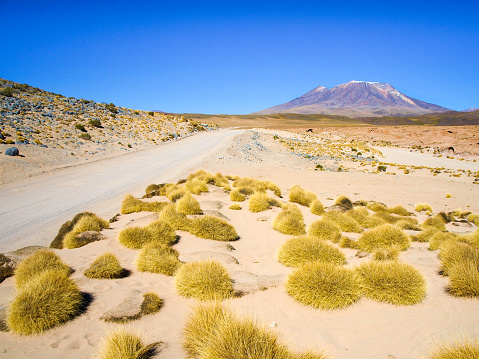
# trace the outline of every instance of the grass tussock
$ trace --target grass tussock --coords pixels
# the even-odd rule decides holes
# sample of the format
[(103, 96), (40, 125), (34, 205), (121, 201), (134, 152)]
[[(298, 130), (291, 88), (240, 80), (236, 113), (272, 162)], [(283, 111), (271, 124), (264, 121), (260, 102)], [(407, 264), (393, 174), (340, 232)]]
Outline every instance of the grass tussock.
[(190, 191), (186, 190), (184, 186), (181, 186), (175, 185), (173, 186), (168, 188), (165, 192), (166, 192), (166, 196), (170, 201), (175, 202), (182, 198), (185, 194), (189, 192)]
[(377, 227), (369, 231), (362, 234), (358, 241), (357, 240), (358, 244), (361, 249), (368, 252), (372, 252), (377, 249), (382, 249), (387, 248), (393, 246), (397, 246), (401, 250), (406, 250), (410, 245), (411, 241), (409, 237), (400, 229), (391, 224), (385, 224)]
[(457, 341), (451, 344), (445, 344), (437, 347), (426, 357), (423, 359), (474, 359), (479, 358), (479, 343), (477, 340), (473, 340), (465, 339), (467, 340)]
[(126, 214), (145, 211), (150, 212), (160, 212), (167, 203), (168, 202), (148, 202), (142, 201), (133, 197), (134, 196), (127, 194), (122, 202), (121, 211), (122, 214)]
[(188, 180), (185, 184), (186, 190), (191, 193), (198, 195), (202, 193), (210, 192), (209, 191), (209, 190), (206, 179), (202, 179), (200, 178), (196, 177)]
[(338, 243), (341, 248), (360, 249), (357, 243), (357, 241), (351, 239), (345, 236), (342, 236), (339, 241)]
[(346, 307), (357, 301), (361, 296), (359, 284), (355, 272), (352, 270), (329, 263), (320, 262), (307, 263), (293, 271), (288, 277), (286, 284), (287, 293), (296, 300), (301, 303), (321, 309), (328, 310), (338, 309)]
[(340, 227), (341, 231), (359, 233), (361, 233), (363, 230), (360, 224), (353, 218), (346, 213), (334, 210), (327, 212), (323, 215), (323, 219), (331, 221), (335, 223)]
[(249, 210), (254, 213), (265, 211), (272, 208), (272, 206), (274, 206), (281, 207), (280, 203), (276, 200), (270, 197), (264, 192), (256, 192), (250, 197), (249, 206)]
[(379, 261), (388, 261), (397, 260), (399, 257), (400, 252), (399, 248), (398, 248), (394, 246), (390, 247), (381, 249), (378, 249), (373, 252), (373, 259)]
[(334, 201), (334, 204), (340, 207), (344, 210), (349, 210), (353, 209), (353, 204), (351, 200), (347, 197), (343, 195), (339, 195)]
[(434, 217), (427, 218), (421, 225), (422, 228), (425, 229), (432, 227), (442, 231), (446, 231), (447, 229), (442, 217), (438, 216), (434, 216)]
[(230, 200), (236, 202), (241, 202), (245, 201), (246, 197), (246, 195), (242, 193), (241, 193), (240, 189), (237, 188), (232, 191), (231, 190), (230, 196)]
[(37, 334), (66, 322), (79, 314), (83, 301), (82, 296), (76, 284), (62, 272), (54, 269), (50, 269), (38, 274), (25, 284), (15, 297), (8, 310), (7, 317), (7, 325), (13, 332), (24, 335), (30, 335)]
[(241, 192), (246, 195), (252, 194), (254, 192), (264, 192), (267, 190), (271, 190), (277, 197), (281, 197), (281, 190), (277, 185), (270, 181), (263, 181), (246, 177), (236, 179), (233, 183), (233, 187), (234, 187), (250, 192), (248, 193)]
[(317, 199), (316, 199), (312, 201), (309, 207), (311, 212), (312, 213), (316, 215), (322, 215), (325, 211), (324, 205)]
[(388, 209), (388, 212), (394, 214), (401, 216), (409, 216), (413, 213), (411, 213), (406, 209), (402, 206), (399, 205)]
[(387, 212), (388, 210), (388, 208), (384, 203), (372, 201), (366, 205), (367, 208), (375, 212)]
[(294, 185), (296, 186), (291, 187), (289, 194), (289, 201), (292, 202), (297, 203), (304, 206), (309, 207), (313, 201), (317, 199), (317, 195), (314, 193), (310, 191), (304, 189), (298, 185)]
[(199, 202), (189, 193), (187, 193), (180, 199), (176, 202), (176, 209), (178, 213), (182, 213), (186, 215), (198, 215), (203, 214)]
[(429, 242), (430, 238), (437, 234), (441, 232), (440, 230), (434, 227), (430, 227), (425, 229), (418, 233), (411, 236), (411, 239), (416, 242)]
[(404, 230), (409, 230), (420, 231), (423, 229), (422, 228), (408, 218), (398, 220), (395, 224), (395, 226)]
[(82, 215), (77, 222), (73, 227), (71, 231), (64, 235), (63, 240), (62, 247), (69, 249), (78, 248), (97, 240), (99, 238), (95, 236), (78, 236), (82, 233), (89, 231), (99, 232), (103, 229), (109, 228), (109, 222), (99, 217), (94, 214), (87, 213)]
[(420, 272), (409, 264), (403, 263), (396, 261), (370, 261), (362, 264), (356, 268), (359, 278), (362, 293), (369, 298), (381, 302), (386, 302), (395, 305), (413, 305), (419, 303), (425, 298), (426, 292), (426, 285), (425, 280)]
[(316, 237), (306, 236), (297, 236), (289, 239), (279, 248), (278, 257), (279, 262), (286, 266), (295, 267), (302, 265), (309, 262), (320, 261), (340, 265), (346, 264), (346, 256), (338, 249)]
[(431, 212), (433, 211), (431, 205), (426, 203), (417, 203), (415, 206), (415, 211), (418, 212)]
[(236, 203), (234, 204), (232, 204), (229, 208), (229, 209), (236, 210), (240, 210), (242, 209), (241, 205), (240, 205)]
[(170, 276), (173, 276), (181, 264), (178, 258), (179, 255), (177, 251), (163, 244), (151, 243), (144, 246), (141, 250), (136, 260), (137, 269), (142, 272), (148, 272), (162, 274)]
[(150, 292), (143, 294), (143, 300), (141, 306), (141, 314), (144, 315), (154, 314), (160, 310), (163, 304), (163, 301), (156, 293)]
[(442, 244), (448, 242), (452, 240), (459, 240), (460, 237), (456, 234), (449, 232), (436, 231), (430, 238), (429, 236), (429, 250), (436, 250), (441, 248)]
[(164, 220), (158, 220), (145, 227), (127, 227), (120, 231), (118, 236), (119, 242), (127, 248), (139, 249), (147, 244), (152, 243), (170, 245), (176, 242), (176, 233), (170, 223)]
[(300, 210), (294, 205), (288, 206), (283, 206), (283, 210), (277, 215), (273, 221), (273, 228), (278, 231), (284, 234), (291, 235), (301, 235), (306, 233), (305, 230), (304, 218)]
[(166, 206), (162, 210), (159, 215), (159, 219), (168, 222), (174, 229), (186, 231), (190, 226), (191, 220), (187, 218), (187, 216), (183, 213), (179, 213), (176, 209), (176, 205), (171, 203)]
[(53, 270), (57, 271), (67, 276), (71, 273), (71, 268), (66, 264), (51, 250), (40, 250), (21, 261), (15, 270), (14, 275), (15, 286), (17, 290), (21, 289), (24, 286), (33, 278), (41, 274), (46, 271)]
[(449, 293), (455, 296), (462, 297), (479, 297), (479, 262), (472, 260), (468, 260), (463, 262), (458, 263), (453, 266), (448, 270), (449, 274), (449, 280), (450, 282), (448, 288)]
[(223, 219), (213, 216), (208, 215), (191, 219), (188, 231), (192, 234), (201, 238), (210, 239), (220, 241), (234, 241), (239, 238), (237, 233), (234, 227)]
[(479, 248), (466, 243), (455, 240), (448, 240), (443, 243), (440, 248), (439, 258), (440, 258), (442, 264), (441, 267), (441, 271), (443, 275), (448, 275), (451, 269), (456, 266), (460, 264), (468, 263), (472, 263), (477, 267), (479, 267)]
[(72, 220), (65, 222), (60, 228), (58, 233), (50, 245), (50, 248), (61, 249), (63, 249), (63, 240), (66, 234), (67, 234), (73, 230), (73, 228), (77, 223), (83, 216), (97, 216), (93, 213), (89, 212), (83, 212), (75, 215), (72, 219)]
[(146, 346), (145, 346), (138, 335), (127, 332), (122, 328), (111, 333), (101, 343), (99, 352), (96, 358), (99, 359), (145, 359), (152, 358), (155, 350), (156, 343)]
[(226, 269), (218, 262), (211, 260), (206, 261), (199, 261), (183, 264), (177, 271), (175, 277), (175, 288), (181, 296), (195, 298), (201, 300), (220, 300), (232, 297), (233, 293), (233, 288), (232, 281)]
[(84, 271), (84, 275), (89, 278), (102, 279), (122, 278), (124, 271), (118, 260), (114, 254), (110, 253), (105, 253), (97, 258), (91, 265), (88, 269)]
[(358, 222), (361, 227), (368, 228), (373, 228), (379, 226), (379, 225), (387, 223), (386, 221), (381, 218), (373, 216), (370, 215), (368, 211), (365, 207), (357, 207), (353, 209), (346, 212), (346, 214)]
[(330, 220), (325, 219), (321, 219), (310, 224), (307, 231), (308, 235), (322, 240), (330, 240), (335, 243), (339, 241), (341, 237), (341, 228), (334, 222)]

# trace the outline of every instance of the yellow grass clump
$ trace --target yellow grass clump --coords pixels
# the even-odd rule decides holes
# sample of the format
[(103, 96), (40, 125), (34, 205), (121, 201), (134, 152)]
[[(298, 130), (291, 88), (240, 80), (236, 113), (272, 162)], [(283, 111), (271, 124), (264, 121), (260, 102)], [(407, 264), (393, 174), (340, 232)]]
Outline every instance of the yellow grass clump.
[(109, 228), (109, 222), (100, 218), (94, 214), (87, 213), (87, 214), (82, 215), (73, 227), (71, 231), (66, 234), (63, 238), (62, 247), (68, 249), (79, 248), (98, 239), (94, 236), (83, 237), (80, 239), (79, 234), (89, 231), (94, 231), (98, 232), (105, 228)]
[(171, 203), (166, 206), (162, 210), (159, 215), (159, 219), (167, 221), (174, 229), (186, 231), (189, 228), (191, 220), (187, 218), (185, 214), (180, 213), (176, 210), (176, 206)]
[(119, 242), (127, 248), (138, 249), (142, 248), (146, 244), (152, 243), (170, 245), (176, 242), (177, 239), (175, 231), (168, 221), (162, 220), (158, 220), (145, 227), (127, 227), (120, 231), (118, 236)]
[(148, 292), (143, 295), (143, 300), (141, 306), (141, 314), (144, 315), (153, 314), (159, 311), (163, 305), (163, 301), (157, 294), (152, 292)]
[(66, 322), (79, 314), (83, 301), (82, 296), (76, 284), (62, 272), (54, 269), (50, 269), (42, 272), (34, 277), (23, 286), (14, 299), (8, 309), (7, 318), (7, 324), (10, 330), (16, 333), (24, 335), (31, 335), (40, 333), (46, 330)]
[(456, 234), (449, 232), (436, 231), (430, 238), (429, 236), (429, 250), (436, 250), (441, 248), (442, 244), (450, 241), (451, 240), (458, 240), (464, 236), (461, 237)]
[(417, 203), (415, 206), (415, 211), (418, 212), (424, 212), (422, 211), (428, 212), (426, 211), (431, 212), (433, 211), (431, 205), (430, 205), (426, 203)]
[(187, 231), (194, 235), (201, 238), (210, 239), (220, 241), (234, 241), (239, 238), (237, 233), (234, 227), (223, 219), (213, 216), (208, 215), (191, 219), (189, 227)]
[(122, 214), (127, 214), (131, 213), (144, 211), (153, 212), (157, 212), (161, 211), (163, 207), (168, 203), (166, 202), (148, 202), (142, 201), (133, 197), (134, 196), (127, 194), (122, 202), (121, 211)]
[(288, 277), (286, 284), (287, 293), (299, 302), (316, 308), (328, 310), (338, 309), (346, 307), (357, 301), (361, 296), (359, 284), (356, 275), (352, 270), (329, 263), (319, 261), (307, 263), (293, 271)]
[(423, 359), (474, 359), (479, 358), (479, 343), (477, 340), (473, 340), (465, 339), (467, 340), (457, 341), (452, 344), (445, 344), (437, 347), (426, 357)]
[(244, 178), (239, 178), (234, 181), (233, 186), (239, 188), (243, 194), (247, 195), (251, 194), (256, 191), (259, 192), (263, 192), (267, 190), (271, 190), (276, 196), (281, 197), (281, 190), (277, 185), (270, 181), (263, 181), (246, 177), (242, 177)]
[(97, 258), (91, 265), (88, 269), (84, 271), (84, 275), (89, 278), (102, 279), (106, 279), (121, 278), (124, 273), (123, 269), (115, 255), (111, 253), (105, 253)]
[(178, 293), (185, 297), (190, 297), (202, 300), (221, 300), (233, 296), (233, 288), (232, 281), (226, 269), (218, 262), (211, 260), (206, 261), (199, 261), (183, 264), (177, 271), (175, 277), (175, 286)]
[(309, 207), (312, 214), (321, 215), (325, 212), (324, 205), (317, 199), (316, 199), (312, 201)]
[(305, 234), (305, 227), (304, 220), (303, 216), (301, 212), (294, 204), (290, 206), (283, 206), (283, 210), (277, 215), (273, 221), (273, 228), (278, 231), (284, 234), (293, 235), (298, 235)]
[(163, 244), (151, 243), (144, 246), (141, 250), (136, 260), (136, 264), (139, 271), (144, 272), (158, 273), (170, 276), (174, 275), (181, 264), (178, 258), (179, 255), (177, 251)]
[(441, 217), (437, 216), (435, 216), (433, 217), (427, 218), (421, 225), (422, 228), (425, 229), (432, 227), (436, 228), (439, 230), (444, 231), (447, 229), (444, 222)]
[(409, 237), (400, 229), (391, 224), (384, 224), (368, 231), (361, 235), (357, 242), (359, 247), (363, 250), (368, 252), (372, 252), (377, 249), (382, 249), (387, 248), (393, 246), (397, 246), (401, 250), (406, 250), (410, 245), (411, 241)]
[(280, 207), (281, 206), (277, 200), (271, 198), (264, 192), (256, 192), (250, 197), (249, 206), (249, 210), (254, 213), (264, 211), (272, 208), (272, 206), (276, 206)]
[(426, 285), (425, 280), (420, 272), (409, 264), (403, 263), (396, 261), (370, 261), (362, 264), (356, 268), (359, 278), (362, 293), (369, 298), (381, 302), (385, 302), (396, 305), (413, 305), (422, 301), (426, 294)]
[(416, 234), (412, 235), (411, 238), (413, 241), (420, 242), (429, 242), (430, 238), (432, 237), (438, 233), (442, 232), (441, 231), (435, 227), (429, 227)]
[(383, 212), (388, 211), (388, 207), (383, 203), (377, 202), (371, 201), (373, 202), (367, 202), (369, 203), (365, 206), (369, 209), (375, 212)]
[(192, 178), (185, 183), (186, 189), (188, 191), (194, 194), (198, 195), (205, 192), (209, 192), (209, 188), (208, 187), (207, 182), (205, 179), (197, 178)]
[(182, 186), (176, 186), (176, 185), (173, 187), (171, 187), (166, 190), (166, 196), (170, 201), (175, 202), (177, 201), (185, 195), (185, 194), (189, 192)]
[(246, 197), (245, 194), (241, 193), (240, 189), (237, 188), (232, 191), (231, 190), (230, 197), (231, 201), (237, 202), (241, 202), (245, 201)]
[(395, 225), (396, 226), (399, 228), (406, 230), (411, 230), (419, 231), (423, 230), (416, 224), (414, 222), (415, 219), (411, 218), (411, 221), (408, 217), (401, 219), (396, 222)]
[(240, 205), (236, 203), (234, 204), (232, 204), (229, 208), (229, 209), (236, 210), (240, 210), (242, 209), (241, 205)]
[(334, 210), (327, 212), (323, 215), (323, 219), (331, 221), (335, 223), (340, 227), (341, 231), (359, 233), (361, 233), (363, 230), (359, 223), (353, 218), (346, 213)]
[(396, 214), (400, 216), (409, 216), (412, 214), (402, 206), (399, 205), (388, 209), (388, 212), (391, 213)]
[(470, 260), (466, 260), (466, 261), (458, 263), (448, 269), (450, 284), (449, 282), (448, 290), (452, 295), (460, 297), (479, 297), (479, 261)]
[(186, 215), (194, 215), (198, 214), (198, 215), (203, 213), (200, 206), (199, 202), (189, 193), (187, 193), (180, 199), (176, 202), (176, 208), (177, 212), (182, 213)]
[(279, 248), (278, 257), (279, 262), (286, 266), (292, 267), (296, 267), (309, 262), (320, 261), (341, 265), (346, 264), (346, 256), (338, 249), (316, 237), (306, 236), (297, 236), (289, 239)]
[(473, 263), (474, 265), (479, 266), (479, 248), (466, 243), (455, 240), (447, 240), (441, 245), (440, 250), (439, 257), (442, 263), (441, 270), (444, 275), (448, 275), (450, 270), (455, 266), (459, 264), (469, 263)]
[(335, 243), (339, 241), (341, 237), (341, 229), (337, 224), (330, 220), (325, 219), (321, 219), (310, 224), (307, 231), (308, 235), (322, 240), (330, 240)]
[(353, 209), (353, 205), (350, 199), (342, 194), (335, 199), (334, 204), (340, 206), (342, 209), (347, 210)]
[(137, 334), (128, 333), (124, 329), (120, 329), (109, 334), (101, 343), (99, 352), (96, 358), (99, 359), (147, 359), (152, 357), (156, 343), (146, 346), (145, 347), (140, 338)]
[(357, 243), (357, 241), (351, 239), (345, 236), (342, 236), (339, 241), (338, 243), (341, 248), (347, 248), (356, 249), (360, 249)]
[(375, 250), (373, 253), (373, 259), (375, 260), (382, 261), (397, 260), (399, 256), (400, 252), (399, 248), (395, 247), (396, 246), (391, 246), (391, 247), (380, 249)]
[(472, 233), (466, 234), (461, 236), (460, 239), (460, 241), (467, 243), (468, 243), (474, 246), (479, 247), (479, 229), (477, 229)]
[(296, 186), (291, 187), (289, 194), (289, 200), (290, 202), (294, 202), (304, 206), (309, 207), (312, 201), (316, 199), (317, 199), (317, 195), (314, 193), (310, 191), (304, 189), (298, 185), (294, 185)]
[(15, 270), (14, 275), (15, 286), (17, 290), (21, 289), (30, 280), (48, 270), (54, 270), (62, 273), (67, 277), (71, 272), (71, 268), (66, 264), (51, 250), (40, 250), (21, 261)]

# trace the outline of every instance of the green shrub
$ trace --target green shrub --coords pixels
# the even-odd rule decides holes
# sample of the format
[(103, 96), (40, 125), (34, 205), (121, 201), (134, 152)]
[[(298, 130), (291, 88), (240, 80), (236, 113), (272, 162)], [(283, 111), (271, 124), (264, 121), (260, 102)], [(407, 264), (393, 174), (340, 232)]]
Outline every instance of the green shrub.
[(284, 234), (293, 235), (301, 235), (306, 233), (305, 230), (304, 220), (303, 216), (301, 212), (294, 204), (290, 206), (283, 206), (283, 210), (277, 215), (273, 221), (273, 228), (278, 231)]
[(102, 126), (101, 121), (97, 119), (92, 119), (94, 120), (90, 120), (89, 123), (92, 126), (98, 128), (102, 128)]
[(203, 214), (199, 202), (189, 193), (187, 193), (180, 199), (176, 202), (176, 210), (180, 213), (182, 213), (186, 215), (190, 215)]
[(28, 335), (37, 334), (68, 321), (80, 313), (83, 300), (82, 296), (75, 283), (59, 270), (52, 269), (44, 271), (28, 281), (18, 293), (9, 307), (7, 315), (7, 322), (8, 326), (13, 332), (24, 335)]
[(324, 240), (330, 240), (335, 243), (337, 243), (341, 237), (341, 230), (339, 226), (331, 220), (321, 219), (310, 224), (307, 231), (309, 236), (315, 237)]
[(201, 238), (210, 239), (220, 241), (234, 241), (239, 238), (237, 233), (234, 227), (223, 219), (213, 216), (208, 215), (191, 219), (188, 231), (192, 234)]
[(377, 249), (382, 249), (387, 248), (393, 246), (397, 246), (401, 250), (406, 250), (410, 245), (410, 238), (400, 229), (391, 224), (383, 224), (361, 235), (361, 236), (357, 242), (360, 248), (365, 251), (372, 252)]
[(311, 213), (318, 215), (322, 215), (325, 211), (323, 204), (317, 199), (316, 199), (312, 201), (310, 205), (310, 209)]
[(165, 202), (145, 202), (135, 198), (130, 195), (126, 195), (122, 203), (121, 212), (123, 214), (127, 214), (131, 213), (144, 211), (151, 212), (159, 212), (169, 203)]
[(33, 278), (48, 270), (55, 270), (67, 276), (71, 273), (71, 268), (66, 264), (51, 250), (40, 250), (29, 256), (19, 263), (14, 273), (14, 277), (16, 289), (19, 290), (29, 282)]
[(210, 260), (208, 261), (200, 261), (183, 264), (177, 271), (175, 277), (175, 286), (178, 293), (185, 297), (190, 297), (202, 300), (221, 300), (227, 298), (232, 297), (233, 293), (233, 288), (232, 281), (226, 269), (218, 262)]
[(177, 251), (163, 244), (151, 243), (144, 246), (141, 250), (136, 260), (136, 264), (139, 271), (144, 272), (149, 272), (162, 274), (170, 276), (174, 275), (181, 263), (178, 258), (179, 255)]
[(105, 253), (97, 258), (91, 265), (86, 271), (85, 269), (84, 275), (89, 278), (102, 279), (108, 279), (121, 278), (124, 273), (123, 269), (115, 255), (111, 253)]
[(293, 271), (288, 277), (286, 284), (287, 293), (299, 302), (317, 308), (328, 310), (343, 308), (352, 304), (360, 298), (360, 290), (356, 275), (353, 271), (333, 264), (318, 261), (307, 263)]
[(86, 133), (87, 131), (83, 124), (77, 123), (76, 125), (75, 123), (75, 128), (81, 131)]
[(317, 199), (317, 195), (311, 191), (305, 190), (301, 187), (297, 185), (294, 186), (290, 188), (289, 197), (290, 202), (294, 202), (304, 206), (309, 207), (312, 201), (316, 199)]
[(411, 305), (416, 304), (422, 301), (426, 294), (426, 283), (421, 273), (409, 264), (403, 263), (396, 261), (373, 261), (361, 264), (356, 270), (358, 274), (362, 293), (369, 298), (381, 302), (385, 302), (396, 305)]
[(332, 211), (326, 212), (323, 216), (323, 220), (329, 220), (335, 223), (340, 227), (341, 231), (359, 233), (361, 233), (363, 230), (359, 223), (353, 218), (346, 213), (338, 211)]
[(140, 249), (145, 245), (151, 243), (170, 245), (176, 242), (177, 239), (175, 231), (171, 225), (166, 220), (158, 220), (145, 227), (129, 227), (125, 228), (119, 232), (119, 242), (126, 247), (134, 249)]
[(320, 261), (341, 265), (346, 264), (346, 257), (341, 251), (316, 237), (306, 236), (298, 236), (291, 238), (282, 245), (279, 250), (278, 255), (279, 262), (287, 266), (296, 267), (309, 262)]

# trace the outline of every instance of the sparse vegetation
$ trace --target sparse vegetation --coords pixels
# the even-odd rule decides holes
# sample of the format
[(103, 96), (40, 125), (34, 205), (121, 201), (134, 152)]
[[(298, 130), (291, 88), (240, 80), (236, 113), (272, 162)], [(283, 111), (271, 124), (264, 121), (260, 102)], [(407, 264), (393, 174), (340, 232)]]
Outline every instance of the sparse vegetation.
[(145, 245), (151, 243), (170, 245), (176, 242), (177, 239), (175, 231), (171, 225), (165, 220), (158, 220), (145, 227), (127, 227), (120, 231), (118, 237), (120, 243), (126, 247), (134, 249), (140, 249)]
[(192, 297), (201, 300), (221, 300), (233, 296), (233, 287), (231, 279), (226, 269), (218, 262), (210, 260), (208, 261), (200, 261), (183, 264), (177, 271), (175, 277), (175, 286), (178, 293), (185, 297)]
[(444, 344), (435, 348), (425, 359), (474, 359), (479, 358), (479, 344), (477, 340), (471, 340), (467, 339), (465, 340), (457, 341), (452, 344)]
[(89, 278), (102, 279), (107, 279), (122, 278), (124, 271), (118, 260), (114, 254), (110, 253), (105, 253), (97, 258), (91, 265), (86, 271), (85, 269), (84, 275)]
[(240, 210), (242, 209), (241, 205), (240, 205), (236, 203), (234, 204), (232, 204), (229, 208), (229, 209), (236, 210)]
[(130, 195), (126, 195), (122, 203), (121, 212), (123, 214), (127, 214), (131, 213), (144, 211), (153, 212), (159, 212), (169, 203), (165, 202), (145, 202), (135, 198)]
[(149, 272), (162, 274), (170, 276), (173, 276), (181, 264), (178, 258), (179, 255), (177, 251), (163, 244), (153, 243), (149, 243), (142, 248), (136, 260), (136, 264), (139, 271), (144, 272)]
[(426, 203), (417, 203), (415, 206), (415, 211), (418, 212), (425, 212), (427, 211), (432, 212), (432, 206)]

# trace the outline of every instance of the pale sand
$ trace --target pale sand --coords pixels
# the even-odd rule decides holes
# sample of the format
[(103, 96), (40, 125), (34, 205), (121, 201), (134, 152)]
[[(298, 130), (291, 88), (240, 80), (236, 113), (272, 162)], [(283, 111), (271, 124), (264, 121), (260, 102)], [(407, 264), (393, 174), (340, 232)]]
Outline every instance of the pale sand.
[[(236, 250), (228, 250), (225, 243), (199, 239), (185, 232), (178, 232), (181, 238), (174, 246), (180, 253), (180, 259), (186, 261), (213, 255), (228, 268), (237, 288), (247, 292), (244, 296), (224, 302), (241, 315), (251, 315), (267, 325), (274, 321), (278, 324), (274, 330), (294, 349), (324, 350), (335, 358), (353, 359), (370, 358), (399, 359), (418, 358), (427, 353), (432, 343), (464, 336), (479, 338), (479, 301), (475, 299), (461, 299), (452, 297), (445, 292), (448, 279), (437, 274), (439, 268), (438, 251), (430, 252), (425, 244), (414, 243), (399, 259), (415, 266), (427, 280), (427, 297), (421, 304), (408, 307), (399, 307), (364, 299), (343, 310), (324, 311), (311, 308), (296, 302), (286, 294), (283, 284), (286, 275), (292, 270), (278, 263), (276, 256), (278, 247), (290, 237), (272, 229), (272, 220), (280, 210), (276, 208), (258, 213), (250, 213), (246, 202), (241, 203), (243, 209), (239, 211), (230, 210), (231, 200), (221, 189), (210, 186), (210, 193), (196, 196), (204, 210), (216, 211), (227, 217), (237, 230), (240, 240), (230, 243)], [(50, 358), (54, 357), (71, 358), (95, 357), (101, 337), (119, 325), (103, 323), (99, 318), (134, 290), (144, 293), (151, 291), (156, 292), (165, 302), (164, 307), (157, 313), (129, 323), (125, 327), (139, 332), (145, 343), (161, 341), (166, 343), (166, 348), (159, 353), (158, 358), (185, 358), (181, 345), (181, 331), (188, 313), (198, 301), (183, 298), (175, 293), (173, 277), (137, 272), (134, 262), (138, 251), (122, 247), (116, 239), (119, 229), (136, 224), (145, 225), (154, 220), (154, 216), (147, 212), (124, 215), (107, 230), (101, 231), (108, 239), (76, 249), (56, 251), (76, 271), (71, 277), (77, 280), (82, 291), (93, 294), (93, 300), (86, 313), (66, 324), (48, 331), (42, 335), (25, 338), (8, 333), (0, 333), (0, 358)], [(214, 173), (233, 174), (271, 180), (280, 186), (283, 192), (283, 200), (287, 199), (287, 189), (296, 183), (317, 193), (323, 204), (330, 206), (337, 195), (344, 194), (352, 200), (364, 199), (381, 201), (390, 206), (402, 205), (412, 212), (415, 203), (426, 202), (431, 204), (435, 212), (452, 210), (458, 208), (479, 212), (479, 191), (470, 178), (434, 177), (428, 174), (402, 175), (371, 174), (356, 172), (344, 172), (312, 171), (308, 161), (284, 151), (268, 137), (259, 139), (266, 149), (257, 149), (248, 132), (235, 141), (232, 146), (223, 148), (197, 167)], [(116, 280), (90, 280), (81, 275), (96, 257), (108, 251), (115, 254), (124, 268), (131, 270), (130, 277)], [(13, 279), (9, 278), (0, 285), (0, 304), (6, 304), (14, 296)], [(348, 266), (354, 266), (371, 258), (356, 258), (356, 250), (342, 249), (348, 259)], [(300, 206), (307, 225), (319, 217), (311, 214), (307, 208)], [(476, 227), (466, 228), (447, 225), (450, 231), (473, 231)], [(240, 150), (247, 145), (252, 149), (247, 153)], [(425, 220), (425, 215), (418, 214), (419, 221)], [(452, 198), (445, 199), (445, 193), (452, 193)], [(237, 259), (238, 265), (230, 256)]]

